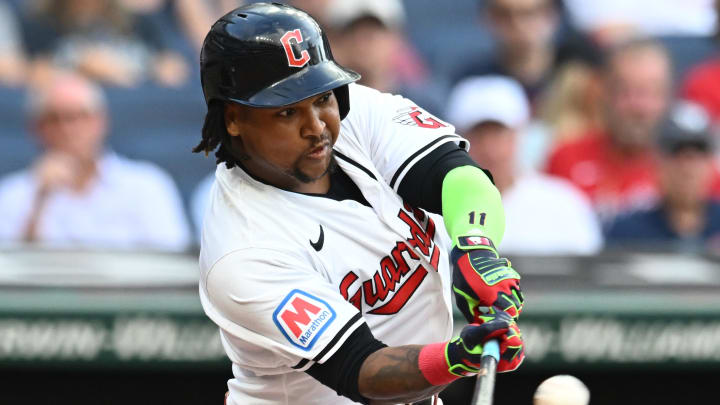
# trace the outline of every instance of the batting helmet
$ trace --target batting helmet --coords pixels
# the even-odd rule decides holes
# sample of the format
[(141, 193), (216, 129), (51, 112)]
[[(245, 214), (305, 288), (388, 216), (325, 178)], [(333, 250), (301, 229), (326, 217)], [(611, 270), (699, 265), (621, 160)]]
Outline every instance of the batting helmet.
[(229, 101), (253, 107), (278, 107), (291, 104), (329, 90), (334, 90), (339, 103), (341, 119), (345, 117), (349, 110), (348, 84), (359, 79), (360, 75), (339, 65), (334, 61), (327, 39), (318, 24), (306, 13), (290, 6), (276, 3), (253, 3), (236, 9), (222, 17), (214, 24), (204, 41), (200, 55), (201, 79), (205, 100), (208, 105), (214, 100)]

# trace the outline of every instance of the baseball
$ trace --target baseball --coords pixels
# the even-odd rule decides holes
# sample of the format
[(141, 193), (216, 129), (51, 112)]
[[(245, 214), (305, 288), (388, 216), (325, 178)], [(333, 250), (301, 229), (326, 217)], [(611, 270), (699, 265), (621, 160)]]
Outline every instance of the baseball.
[(536, 390), (534, 396), (534, 405), (588, 405), (590, 397), (590, 392), (583, 382), (571, 375), (557, 375), (547, 379), (540, 384)]

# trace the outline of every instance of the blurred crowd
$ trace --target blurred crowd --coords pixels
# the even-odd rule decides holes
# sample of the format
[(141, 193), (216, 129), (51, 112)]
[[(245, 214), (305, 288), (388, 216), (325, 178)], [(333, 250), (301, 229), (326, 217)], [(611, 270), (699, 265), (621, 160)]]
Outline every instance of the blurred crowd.
[[(720, 254), (720, 167), (716, 145), (720, 108), (720, 0), (605, 0), (464, 0), (439, 4), (430, 0), (297, 0), (288, 2), (311, 13), (325, 29), (337, 61), (362, 74), (361, 84), (403, 95), (447, 121), (470, 142), (472, 158), (492, 173), (508, 213), (506, 235), (500, 247), (503, 254), (552, 255), (588, 255), (611, 249)], [(15, 117), (26, 141), (38, 146), (23, 166), (0, 172), (0, 241), (64, 247), (184, 251), (194, 249), (213, 174), (211, 168), (183, 163), (201, 159), (187, 149), (159, 148), (153, 134), (156, 127), (181, 128), (199, 138), (204, 104), (189, 104), (200, 116), (187, 125), (174, 105), (191, 93), (199, 99), (198, 53), (206, 32), (214, 20), (243, 2), (235, 0), (0, 0), (0, 103), (22, 105), (23, 117)], [(114, 143), (130, 145), (125, 155), (108, 143), (117, 104), (136, 114), (122, 114), (121, 126), (137, 136), (113, 134)], [(16, 127), (5, 121), (0, 127), (0, 149), (12, 150), (18, 142)], [(118, 94), (141, 94), (130, 103), (118, 102)], [(176, 183), (196, 179), (189, 187)]]

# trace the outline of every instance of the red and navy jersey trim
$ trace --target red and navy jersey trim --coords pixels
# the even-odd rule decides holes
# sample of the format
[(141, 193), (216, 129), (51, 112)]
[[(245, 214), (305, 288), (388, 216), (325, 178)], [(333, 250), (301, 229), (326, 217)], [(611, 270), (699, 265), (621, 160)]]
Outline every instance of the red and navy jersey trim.
[[(346, 323), (336, 334), (331, 340), (312, 360), (314, 362), (316, 362), (323, 358), (323, 357), (339, 343), (341, 344), (340, 339), (345, 335), (349, 328), (356, 324), (362, 317), (361, 313), (359, 312), (352, 317)], [(296, 369), (301, 369), (305, 367), (310, 360), (311, 359), (303, 359), (291, 368)]]
[(396, 171), (392, 178), (390, 182), (390, 187), (394, 189), (396, 188), (395, 186), (399, 178), (400, 174), (404, 172), (406, 167), (415, 160), (418, 156), (442, 142), (448, 138), (458, 138), (458, 135), (445, 135), (437, 138), (432, 141), (416, 151), (401, 164)]

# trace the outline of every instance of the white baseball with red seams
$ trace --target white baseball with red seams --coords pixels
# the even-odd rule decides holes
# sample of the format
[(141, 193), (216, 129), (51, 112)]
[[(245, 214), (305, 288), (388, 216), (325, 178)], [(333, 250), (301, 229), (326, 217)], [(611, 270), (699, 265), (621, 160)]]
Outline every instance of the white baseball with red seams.
[(324, 363), (362, 323), (367, 323), (376, 338), (389, 345), (425, 344), (450, 339), (452, 331), (451, 272), (447, 253), (451, 246), (441, 217), (406, 205), (397, 194), (397, 187), (414, 163), (447, 141), (466, 145), (450, 125), (438, 120), (402, 97), (385, 94), (357, 84), (349, 84), (351, 112), (343, 121), (334, 150), (338, 165), (358, 187), (372, 208), (352, 200), (340, 201), (281, 190), (258, 181), (240, 169), (218, 166), (202, 234), (200, 296), (205, 312), (220, 327), (222, 343), (233, 364), (234, 379), (230, 380), (228, 404), (352, 404), (303, 372), (316, 362)]
[(590, 392), (583, 382), (571, 375), (556, 375), (545, 380), (537, 388), (533, 398), (535, 405), (588, 405), (590, 398)]

